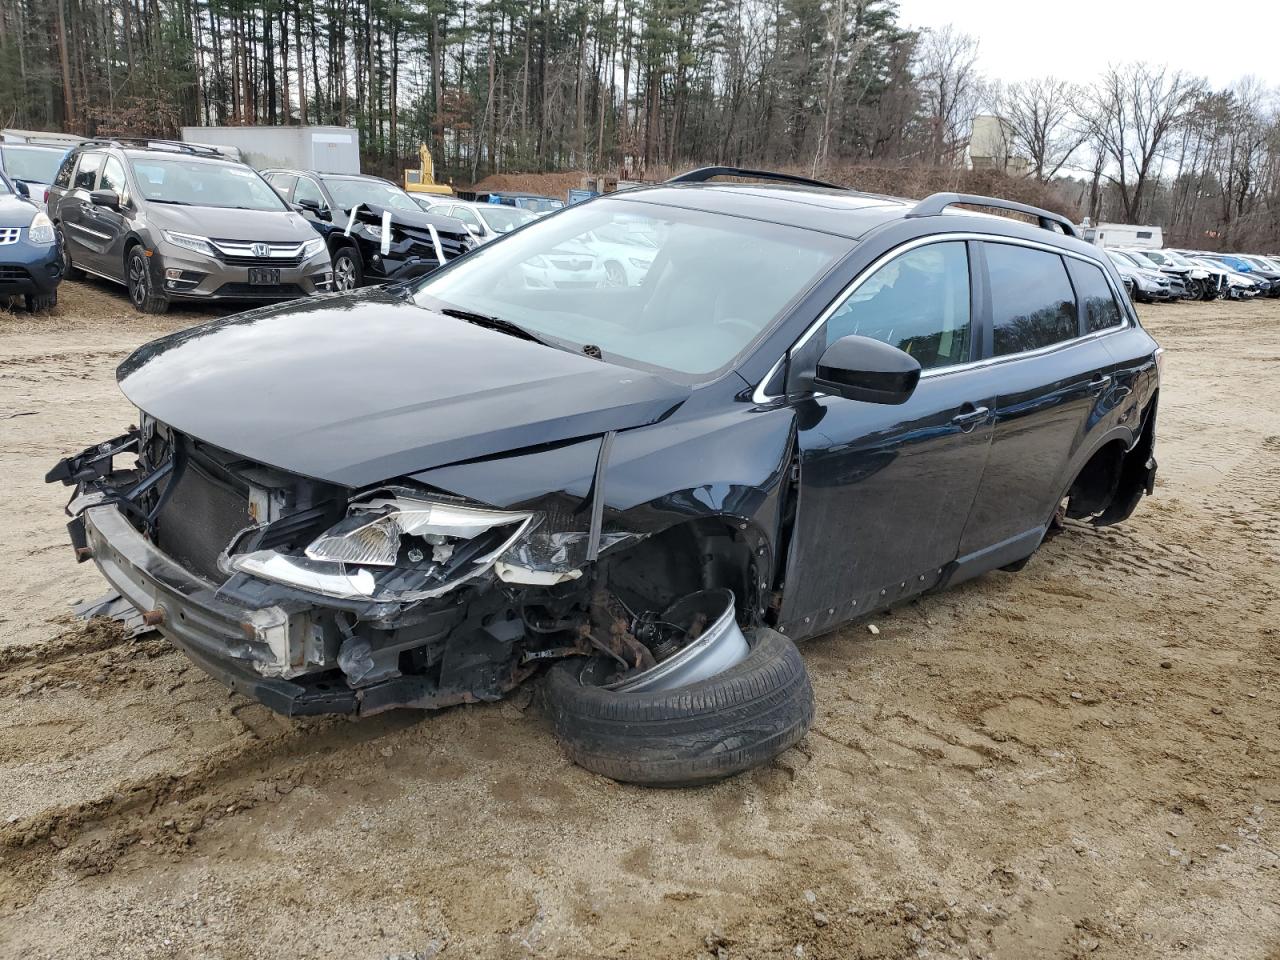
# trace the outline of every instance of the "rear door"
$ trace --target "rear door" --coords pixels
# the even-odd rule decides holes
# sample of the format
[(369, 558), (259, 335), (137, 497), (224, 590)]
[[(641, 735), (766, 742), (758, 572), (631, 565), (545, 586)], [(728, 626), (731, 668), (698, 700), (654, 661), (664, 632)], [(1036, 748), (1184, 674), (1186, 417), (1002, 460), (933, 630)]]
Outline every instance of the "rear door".
[(981, 375), (996, 398), (990, 454), (961, 540), (955, 581), (1025, 558), (1036, 549), (1071, 478), (1065, 475), (1096, 422), (1099, 404), (1112, 387), (1114, 362), (1099, 337), (1086, 332), (1063, 255), (1049, 247), (991, 240), (981, 244), (991, 303)]
[(90, 193), (96, 188), (97, 176), (104, 158), (101, 152), (85, 152), (80, 154), (71, 181), (70, 187), (59, 201), (58, 212), (63, 228), (64, 238), (73, 261), (99, 273), (96, 263), (100, 261), (104, 241), (110, 239), (95, 226), (93, 206), (90, 200)]
[(955, 556), (986, 459), (991, 433), (994, 387), (973, 368), (975, 319), (981, 312), (981, 285), (971, 279), (967, 242), (963, 240), (931, 240), (890, 256), (857, 282), (801, 352), (819, 353), (835, 340), (853, 334), (880, 339), (909, 353), (921, 362), (923, 376), (909, 401), (897, 407), (816, 394), (795, 399), (799, 454), (799, 498), (787, 569), (781, 618), (790, 636), (805, 636), (936, 585)]

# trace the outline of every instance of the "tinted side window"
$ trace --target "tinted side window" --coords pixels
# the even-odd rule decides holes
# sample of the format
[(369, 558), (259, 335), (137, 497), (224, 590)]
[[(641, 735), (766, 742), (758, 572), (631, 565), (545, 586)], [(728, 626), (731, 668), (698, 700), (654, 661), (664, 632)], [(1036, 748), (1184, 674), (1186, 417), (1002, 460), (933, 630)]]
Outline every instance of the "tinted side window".
[(849, 335), (865, 336), (891, 344), (916, 358), (923, 369), (942, 367), (970, 360), (970, 281), (966, 243), (959, 241), (946, 241), (919, 247), (891, 260), (862, 283), (826, 322), (826, 344)]
[(1009, 244), (987, 243), (985, 249), (990, 279), (993, 329), (993, 353), (997, 357), (1045, 347), (1076, 337), (1078, 332), (1075, 298), (1061, 255)]
[(86, 153), (81, 155), (80, 161), (74, 177), (74, 188), (91, 191), (95, 188), (96, 176), (103, 159), (103, 154), (97, 153)]
[(283, 198), (288, 199), (290, 193), (299, 177), (295, 175), (277, 172), (265, 175), (265, 178), (271, 185)]
[(124, 203), (128, 195), (127, 183), (121, 163), (114, 157), (107, 157), (103, 167), (100, 182), (100, 189), (115, 191)]
[(1084, 315), (1086, 332), (1095, 332), (1120, 325), (1123, 321), (1123, 313), (1102, 270), (1098, 267), (1072, 258), (1067, 258), (1068, 268)]
[(64, 188), (69, 188), (72, 182), (72, 175), (78, 155), (74, 153), (68, 153), (62, 162), (54, 181), (57, 186)]
[(317, 184), (312, 180), (306, 177), (300, 177), (295, 187), (293, 203), (301, 203), (304, 199), (313, 200), (323, 208), (328, 207)]

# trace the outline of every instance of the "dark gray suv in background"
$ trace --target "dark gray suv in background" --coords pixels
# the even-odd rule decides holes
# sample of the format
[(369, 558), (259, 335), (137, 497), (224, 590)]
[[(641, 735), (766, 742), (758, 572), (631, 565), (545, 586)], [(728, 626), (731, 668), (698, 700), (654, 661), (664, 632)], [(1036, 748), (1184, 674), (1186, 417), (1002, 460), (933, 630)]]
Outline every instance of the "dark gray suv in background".
[(333, 278), (329, 253), (308, 222), (291, 209), (255, 170), (209, 147), (168, 141), (91, 140), (79, 144), (64, 159), (49, 193), (48, 210), (62, 238), (66, 275), (74, 279), (82, 271), (124, 284), (135, 307), (143, 313), (164, 313), (173, 299), (253, 301), (285, 301), (328, 291)]

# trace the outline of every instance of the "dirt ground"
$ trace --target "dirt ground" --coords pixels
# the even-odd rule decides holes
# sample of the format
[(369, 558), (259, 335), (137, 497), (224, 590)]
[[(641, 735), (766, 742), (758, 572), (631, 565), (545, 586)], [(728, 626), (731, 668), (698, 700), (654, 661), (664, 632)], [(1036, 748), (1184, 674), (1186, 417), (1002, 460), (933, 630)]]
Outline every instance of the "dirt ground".
[(1074, 524), (1018, 574), (995, 574), (877, 618), (878, 636), (857, 625), (802, 647), (817, 693), (817, 719), (807, 739), (766, 768), (709, 788), (668, 792), (621, 786), (573, 767), (559, 753), (535, 698), (360, 721), (287, 721), (227, 692), (155, 637), (124, 641), (109, 628), (75, 623), (67, 603), (104, 592), (92, 564), (75, 565), (59, 515), (66, 493), (41, 481), (56, 458), (119, 431), (133, 414), (114, 386), (113, 367), (143, 340), (203, 318), (193, 311), (142, 319), (107, 285), (67, 284), (54, 317), (0, 316), (0, 541), (6, 549), (0, 610), (0, 956), (149, 958), (718, 957), (1280, 958), (1280, 564), (1280, 302), (1144, 308), (1144, 320), (1168, 350), (1160, 424), (1158, 490), (1125, 525), (1100, 531)]

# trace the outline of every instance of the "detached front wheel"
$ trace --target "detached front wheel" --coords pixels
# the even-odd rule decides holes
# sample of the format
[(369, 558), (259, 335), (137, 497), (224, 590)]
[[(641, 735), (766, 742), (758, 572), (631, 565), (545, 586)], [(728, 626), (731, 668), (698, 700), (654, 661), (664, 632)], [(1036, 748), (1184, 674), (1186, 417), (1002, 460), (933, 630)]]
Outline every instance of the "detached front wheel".
[(615, 780), (655, 786), (688, 786), (718, 781), (765, 763), (802, 739), (814, 718), (814, 694), (802, 659), (793, 642), (769, 628), (759, 628), (746, 638), (750, 648), (745, 658), (721, 672), (686, 685), (663, 689), (607, 689), (616, 667), (606, 656), (562, 661), (550, 670), (546, 686), (546, 698), (557, 738), (568, 756), (578, 765)]

